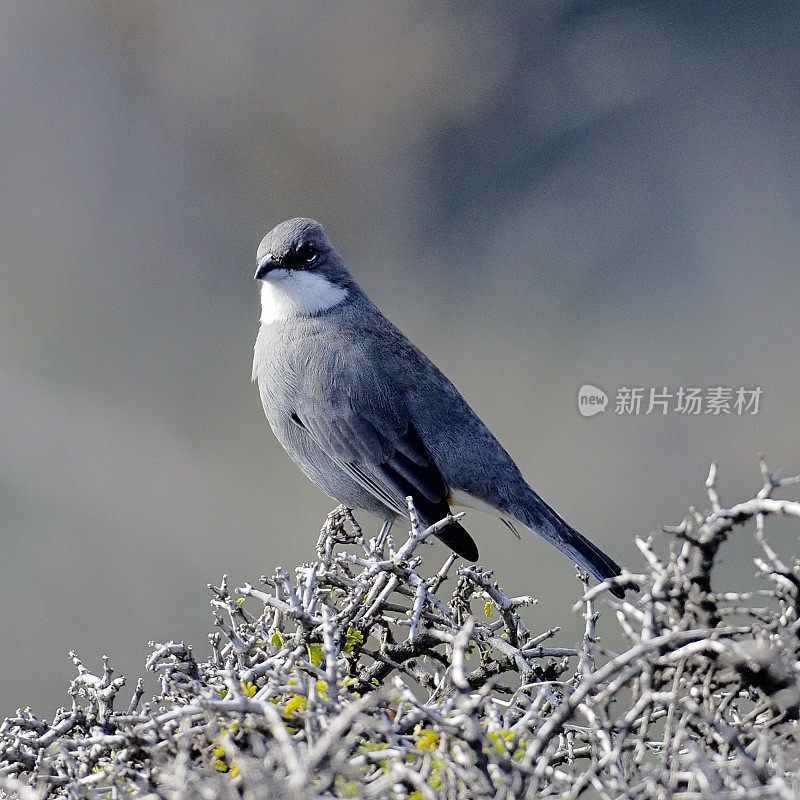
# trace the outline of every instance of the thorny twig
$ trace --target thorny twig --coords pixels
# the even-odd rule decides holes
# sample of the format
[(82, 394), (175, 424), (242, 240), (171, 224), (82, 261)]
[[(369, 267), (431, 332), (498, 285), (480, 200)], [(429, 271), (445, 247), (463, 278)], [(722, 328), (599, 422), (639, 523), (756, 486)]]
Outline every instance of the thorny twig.
[[(184, 643), (155, 644), (146, 666), (160, 674), (161, 692), (146, 703), (141, 680), (123, 711), (114, 709), (125, 679), (114, 678), (107, 659), (96, 676), (73, 654), (78, 673), (70, 688), (74, 703), (47, 722), (23, 708), (0, 723), (0, 797), (43, 798), (293, 798), (303, 800), (340, 797), (481, 799), (599, 796), (623, 800), (717, 798), (795, 798), (799, 790), (797, 725), (800, 714), (800, 560), (782, 556), (768, 539), (766, 521), (775, 514), (800, 521), (800, 502), (774, 498), (775, 491), (798, 481), (773, 476), (762, 462), (763, 486), (753, 499), (726, 508), (720, 499), (713, 466), (706, 484), (711, 511), (693, 514), (671, 531), (665, 547), (653, 537), (636, 542), (648, 565), (643, 574), (627, 576), (642, 588), (638, 598), (610, 599), (606, 587), (585, 587), (579, 604), (586, 625), (581, 648), (544, 645), (560, 628), (532, 633), (518, 613), (532, 598), (507, 596), (485, 568), (456, 566), (453, 556), (432, 576), (423, 575), (417, 549), (436, 529), (422, 529), (411, 505), (409, 537), (397, 547), (387, 531), (368, 540), (347, 509), (338, 509), (326, 519), (313, 563), (262, 577), (263, 589), (248, 584), (232, 593), (225, 578), (211, 591), (216, 626), (210, 659), (201, 662)], [(719, 552), (740, 525), (754, 519), (758, 584), (736, 592), (714, 592), (713, 578)], [(617, 654), (599, 647), (602, 607), (609, 607), (627, 646)], [(448, 600), (439, 592), (449, 579), (456, 585)]]

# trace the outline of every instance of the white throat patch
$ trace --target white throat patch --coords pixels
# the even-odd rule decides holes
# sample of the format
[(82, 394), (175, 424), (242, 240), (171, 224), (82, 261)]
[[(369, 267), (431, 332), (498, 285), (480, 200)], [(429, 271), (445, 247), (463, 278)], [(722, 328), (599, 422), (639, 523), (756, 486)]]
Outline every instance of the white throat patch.
[(332, 283), (320, 275), (304, 271), (272, 270), (268, 279), (262, 282), (261, 295), (261, 324), (267, 324), (292, 317), (309, 316), (323, 312), (342, 302), (347, 295), (347, 290)]

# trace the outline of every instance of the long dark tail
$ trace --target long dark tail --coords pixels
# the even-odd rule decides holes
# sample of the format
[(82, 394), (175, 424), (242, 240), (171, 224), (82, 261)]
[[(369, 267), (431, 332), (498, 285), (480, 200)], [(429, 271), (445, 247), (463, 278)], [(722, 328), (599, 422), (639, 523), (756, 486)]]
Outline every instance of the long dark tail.
[[(514, 508), (509, 510), (525, 525), (558, 549), (579, 566), (599, 581), (620, 575), (621, 569), (618, 564), (595, 545), (567, 523), (531, 489), (522, 503), (516, 504)], [(624, 597), (625, 590), (621, 587), (615, 587), (610, 590), (617, 597)]]

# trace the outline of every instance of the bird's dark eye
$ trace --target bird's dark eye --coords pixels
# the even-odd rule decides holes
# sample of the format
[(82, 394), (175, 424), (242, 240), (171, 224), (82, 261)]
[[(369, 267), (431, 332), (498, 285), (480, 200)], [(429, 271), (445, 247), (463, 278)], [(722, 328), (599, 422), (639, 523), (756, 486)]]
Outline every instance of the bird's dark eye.
[(299, 263), (311, 264), (316, 257), (317, 252), (313, 245), (306, 243), (299, 245), (296, 251), (296, 258)]

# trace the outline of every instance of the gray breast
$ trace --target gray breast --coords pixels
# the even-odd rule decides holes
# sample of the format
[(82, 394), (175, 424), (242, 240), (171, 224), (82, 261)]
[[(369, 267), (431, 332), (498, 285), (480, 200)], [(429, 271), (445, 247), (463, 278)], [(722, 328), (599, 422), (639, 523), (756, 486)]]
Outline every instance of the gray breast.
[(355, 509), (363, 509), (383, 519), (391, 518), (394, 514), (351, 478), (321, 449), (303, 426), (296, 414), (297, 408), (308, 408), (320, 382), (334, 383), (343, 363), (343, 340), (332, 320), (324, 318), (296, 318), (262, 327), (257, 338), (254, 356), (253, 378), (257, 381), (266, 417), (276, 438), (309, 479), (336, 501)]

